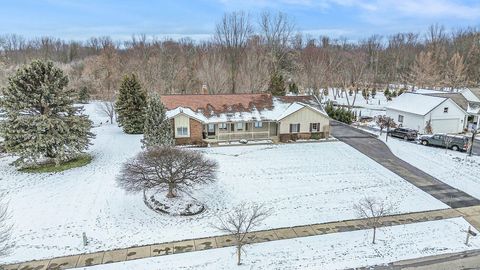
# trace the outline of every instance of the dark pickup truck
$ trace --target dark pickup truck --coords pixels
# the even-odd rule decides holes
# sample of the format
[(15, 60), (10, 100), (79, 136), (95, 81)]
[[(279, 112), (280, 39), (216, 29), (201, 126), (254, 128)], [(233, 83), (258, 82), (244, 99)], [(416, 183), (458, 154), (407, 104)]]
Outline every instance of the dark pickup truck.
[(436, 146), (440, 147), (449, 148), (455, 151), (460, 151), (458, 150), (466, 151), (469, 143), (469, 138), (464, 136), (459, 135), (437, 134), (431, 135), (422, 135), (418, 140), (424, 145)]
[(416, 130), (405, 128), (396, 128), (392, 130), (387, 131), (389, 136), (401, 138), (407, 140), (416, 140), (418, 134)]

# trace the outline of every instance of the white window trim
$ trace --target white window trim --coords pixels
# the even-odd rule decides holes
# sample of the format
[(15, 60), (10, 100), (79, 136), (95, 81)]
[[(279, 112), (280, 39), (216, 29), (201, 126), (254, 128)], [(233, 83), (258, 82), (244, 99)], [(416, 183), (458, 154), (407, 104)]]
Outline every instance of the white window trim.
[[(312, 132), (319, 132), (319, 124), (317, 123), (311, 123), (312, 125)], [(316, 126), (314, 129), (314, 124)]]
[[(175, 132), (176, 137), (179, 138), (190, 137), (189, 130), (190, 129), (186, 126), (178, 126), (180, 127), (176, 127)], [(183, 131), (186, 131), (186, 134), (183, 134)], [(181, 132), (179, 132), (179, 129), (181, 129)]]
[[(292, 129), (291, 133), (300, 133), (300, 127), (299, 129), (300, 123), (292, 123), (291, 126), (292, 124)], [(297, 131), (294, 131), (293, 127), (297, 128)]]
[(257, 121), (254, 123), (254, 127), (257, 128), (263, 128), (263, 122), (259, 121)]
[(218, 126), (219, 129), (222, 130), (227, 130), (227, 127), (228, 129), (227, 123), (219, 123)]
[(236, 125), (236, 130), (243, 130), (244, 129), (244, 125), (243, 122), (237, 122)]
[(404, 121), (404, 116), (399, 114), (398, 117), (398, 122), (403, 123)]

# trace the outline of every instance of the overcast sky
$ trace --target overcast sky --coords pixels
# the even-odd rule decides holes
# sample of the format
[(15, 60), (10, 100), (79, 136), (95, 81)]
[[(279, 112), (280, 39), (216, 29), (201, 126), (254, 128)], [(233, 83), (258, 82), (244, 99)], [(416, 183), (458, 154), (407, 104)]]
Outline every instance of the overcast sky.
[(175, 38), (187, 36), (197, 39), (207, 39), (213, 34), (215, 24), (226, 11), (244, 10), (253, 16), (265, 10), (285, 12), (294, 18), (297, 29), (316, 37), (323, 35), (353, 39), (359, 39), (374, 34), (386, 35), (397, 32), (425, 32), (429, 24), (438, 23), (444, 25), (449, 30), (467, 26), (480, 27), (480, 0), (279, 0), (275, 1), (265, 0), (0, 0), (0, 34), (16, 33), (27, 37), (50, 36), (68, 39), (84, 40), (90, 37), (108, 35), (118, 40), (129, 39), (132, 34), (143, 34)]

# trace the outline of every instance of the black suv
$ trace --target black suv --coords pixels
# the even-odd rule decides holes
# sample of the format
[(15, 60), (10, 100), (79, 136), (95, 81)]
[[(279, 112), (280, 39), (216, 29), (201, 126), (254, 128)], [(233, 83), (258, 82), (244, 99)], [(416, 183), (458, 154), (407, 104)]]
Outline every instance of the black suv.
[(389, 136), (401, 138), (407, 140), (414, 140), (417, 138), (418, 134), (416, 130), (405, 128), (396, 128), (387, 132)]

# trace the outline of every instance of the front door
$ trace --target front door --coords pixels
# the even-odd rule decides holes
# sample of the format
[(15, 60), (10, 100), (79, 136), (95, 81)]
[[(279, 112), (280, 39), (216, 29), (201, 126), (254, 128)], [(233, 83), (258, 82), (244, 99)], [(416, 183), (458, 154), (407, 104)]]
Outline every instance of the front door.
[(208, 136), (215, 136), (216, 134), (216, 124), (208, 124), (207, 127), (207, 132)]

